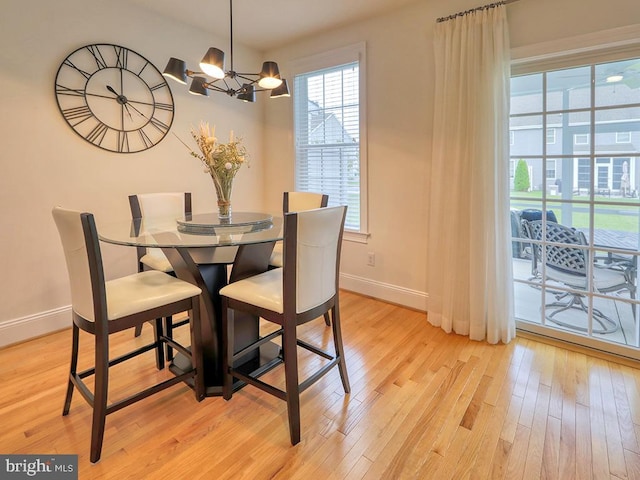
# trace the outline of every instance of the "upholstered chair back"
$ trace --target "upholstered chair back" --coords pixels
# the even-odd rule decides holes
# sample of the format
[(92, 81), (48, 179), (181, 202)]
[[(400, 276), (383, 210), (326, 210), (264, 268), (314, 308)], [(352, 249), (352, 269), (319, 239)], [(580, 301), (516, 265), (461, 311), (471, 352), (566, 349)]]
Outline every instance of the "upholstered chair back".
[(157, 193), (137, 194), (137, 196), (142, 216), (146, 218), (152, 217), (160, 218), (164, 217), (177, 218), (183, 218), (185, 211), (185, 194), (182, 192), (172, 192), (166, 193)]
[(309, 210), (327, 206), (328, 196), (320, 193), (306, 192), (285, 192), (283, 199), (283, 212), (291, 212)]
[[(55, 207), (52, 214), (59, 233), (65, 257), (70, 283), (72, 310), (85, 319), (91, 321), (95, 320), (92, 279), (87, 247), (82, 219), (82, 214), (76, 211)], [(98, 248), (96, 255), (97, 267), (99, 278), (103, 277), (101, 256)]]
[[(191, 192), (162, 192), (160, 193), (151, 193), (132, 195), (129, 198), (133, 218), (143, 218), (141, 227), (144, 232), (149, 233), (175, 228), (177, 218), (184, 218), (185, 215), (191, 213)], [(146, 250), (142, 249), (138, 255), (148, 255), (146, 261), (152, 265), (162, 266), (159, 270), (167, 270), (168, 261), (161, 249), (155, 248), (151, 248)]]
[[(286, 214), (284, 250), (285, 254), (284, 287), (286, 289), (291, 276), (295, 274), (295, 287), (296, 291), (295, 302), (296, 313), (304, 312), (322, 304), (332, 298), (337, 293), (340, 248), (346, 210), (345, 206), (328, 208), (321, 208)], [(295, 262), (288, 262), (290, 257), (295, 257)], [(296, 221), (291, 221), (294, 215)], [(287, 263), (292, 266), (287, 269)], [(294, 265), (296, 271), (291, 271)], [(295, 232), (289, 231), (295, 228)]]

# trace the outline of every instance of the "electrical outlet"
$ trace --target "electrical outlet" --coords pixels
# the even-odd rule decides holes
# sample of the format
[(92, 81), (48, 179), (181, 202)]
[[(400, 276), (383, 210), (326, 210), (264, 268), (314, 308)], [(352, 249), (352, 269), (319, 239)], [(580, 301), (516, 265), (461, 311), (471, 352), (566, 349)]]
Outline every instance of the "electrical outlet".
[(373, 252), (368, 252), (368, 256), (367, 265), (370, 266), (375, 266), (375, 253)]

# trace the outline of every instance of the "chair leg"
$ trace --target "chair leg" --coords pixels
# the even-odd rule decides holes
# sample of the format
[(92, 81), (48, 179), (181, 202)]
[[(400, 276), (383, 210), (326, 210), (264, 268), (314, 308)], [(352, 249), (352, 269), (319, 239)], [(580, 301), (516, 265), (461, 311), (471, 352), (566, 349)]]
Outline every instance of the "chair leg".
[(154, 330), (154, 334), (156, 349), (156, 365), (158, 370), (163, 370), (165, 365), (164, 358), (164, 350), (162, 338), (164, 334), (162, 322), (163, 318), (156, 318), (152, 323)]
[[(576, 309), (588, 314), (588, 308), (583, 301), (581, 296), (577, 294), (566, 293), (560, 296), (556, 302), (545, 304), (545, 309), (554, 308), (554, 311), (545, 315), (547, 320), (564, 327), (578, 331), (587, 332), (589, 328), (576, 325), (559, 320), (554, 316), (565, 311), (573, 309)], [(612, 333), (618, 330), (618, 325), (610, 318), (605, 315), (598, 309), (592, 307), (592, 318), (599, 324), (601, 328), (592, 328), (592, 333), (601, 334), (605, 334)], [(566, 303), (559, 302), (559, 298), (570, 297)]]
[(350, 385), (348, 377), (341, 331), (340, 321), (339, 306), (337, 302), (332, 309), (334, 342), (337, 356), (339, 357), (338, 367), (345, 393), (350, 393)]
[(330, 312), (325, 312), (324, 317), (326, 326), (330, 326), (331, 324), (329, 313)]
[[(164, 318), (164, 333), (167, 338), (173, 339), (173, 330), (172, 315)], [(165, 357), (168, 362), (171, 362), (173, 359), (173, 349), (167, 344), (165, 347)]]
[(134, 336), (137, 337), (139, 337), (141, 335), (142, 331), (142, 324), (138, 325), (135, 328)]
[(223, 398), (228, 401), (232, 398), (233, 388), (233, 377), (231, 373), (231, 369), (233, 365), (234, 324), (234, 311), (228, 308), (228, 303), (227, 299), (223, 297), (222, 304), (222, 352)]
[(72, 325), (72, 348), (68, 384), (62, 415), (65, 416), (69, 413), (71, 403), (74, 389), (74, 384), (71, 379), (76, 376), (77, 370), (78, 353), (79, 343), (79, 329), (75, 323)]
[[(95, 383), (93, 405), (93, 412), (90, 457), (91, 463), (95, 463), (100, 459), (105, 427), (107, 406), (109, 349), (108, 344), (108, 338), (106, 332), (102, 335), (99, 331), (96, 335), (95, 346)], [(102, 338), (104, 334), (106, 338)]]
[(300, 441), (300, 433), (301, 429), (300, 420), (300, 395), (298, 379), (297, 350), (297, 344), (295, 320), (285, 318), (283, 332), (282, 341), (284, 353), (285, 380), (286, 390), (286, 397), (288, 416), (291, 444), (296, 446)]

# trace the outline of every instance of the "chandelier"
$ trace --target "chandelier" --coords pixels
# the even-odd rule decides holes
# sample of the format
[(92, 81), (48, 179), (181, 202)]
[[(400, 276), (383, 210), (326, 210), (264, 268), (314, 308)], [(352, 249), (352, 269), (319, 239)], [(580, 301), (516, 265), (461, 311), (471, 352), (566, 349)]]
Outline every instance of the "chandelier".
[(233, 0), (229, 0), (230, 8), (230, 69), (225, 71), (225, 53), (220, 49), (213, 47), (209, 48), (199, 64), (201, 71), (194, 71), (187, 69), (185, 61), (175, 58), (170, 58), (163, 72), (164, 75), (186, 85), (188, 77), (191, 81), (189, 92), (196, 95), (208, 96), (210, 91), (221, 92), (247, 102), (255, 102), (255, 92), (270, 91), (270, 98), (290, 96), (286, 79), (281, 79), (277, 63), (272, 61), (264, 61), (260, 73), (242, 73), (234, 70), (233, 49)]

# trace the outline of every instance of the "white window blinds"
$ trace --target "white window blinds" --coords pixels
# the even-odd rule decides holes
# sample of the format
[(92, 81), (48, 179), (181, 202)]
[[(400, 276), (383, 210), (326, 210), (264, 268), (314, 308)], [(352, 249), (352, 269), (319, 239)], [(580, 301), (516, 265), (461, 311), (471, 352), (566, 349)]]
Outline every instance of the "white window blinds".
[(345, 228), (349, 230), (360, 231), (361, 227), (360, 216), (361, 195), (360, 174), (360, 108), (359, 61), (294, 76), (294, 108), (296, 167), (295, 176), (296, 190), (329, 194), (329, 205), (348, 205)]

